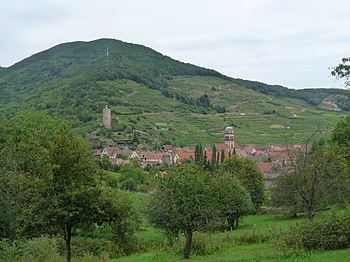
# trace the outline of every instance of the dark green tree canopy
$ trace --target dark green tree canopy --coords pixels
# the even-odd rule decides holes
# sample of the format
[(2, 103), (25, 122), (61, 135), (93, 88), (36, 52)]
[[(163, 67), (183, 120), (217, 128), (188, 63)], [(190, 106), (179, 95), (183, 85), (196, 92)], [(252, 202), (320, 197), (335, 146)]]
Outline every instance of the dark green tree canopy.
[[(0, 128), (0, 236), (14, 240), (20, 237), (30, 238), (47, 234), (63, 237), (66, 243), (66, 253), (67, 261), (71, 260), (71, 240), (73, 230), (95, 223), (112, 223), (116, 229), (121, 228), (116, 226), (124, 218), (130, 218), (130, 205), (124, 206), (117, 204), (116, 200), (106, 197), (108, 194), (101, 194), (105, 189), (100, 182), (92, 152), (87, 143), (82, 139), (74, 134), (73, 130), (67, 122), (57, 121), (44, 115), (24, 113), (10, 120), (3, 122)], [(115, 212), (119, 212), (118, 217)]]
[(249, 193), (255, 209), (259, 208), (259, 206), (263, 203), (264, 199), (264, 185), (263, 174), (254, 161), (249, 158), (241, 157), (231, 157), (226, 159), (225, 159), (223, 163), (219, 166), (219, 172), (223, 173), (227, 173), (232, 175), (239, 179), (242, 184)]
[(166, 230), (169, 236), (177, 236), (180, 232), (184, 232), (186, 236), (186, 245), (184, 251), (184, 258), (189, 258), (193, 232), (205, 225), (214, 217), (215, 213), (213, 193), (212, 182), (212, 177), (207, 173), (202, 171), (196, 166), (192, 164), (185, 164), (183, 165), (174, 167), (170, 169), (168, 173), (164, 178), (160, 179), (152, 198), (149, 211), (151, 220), (155, 225)]

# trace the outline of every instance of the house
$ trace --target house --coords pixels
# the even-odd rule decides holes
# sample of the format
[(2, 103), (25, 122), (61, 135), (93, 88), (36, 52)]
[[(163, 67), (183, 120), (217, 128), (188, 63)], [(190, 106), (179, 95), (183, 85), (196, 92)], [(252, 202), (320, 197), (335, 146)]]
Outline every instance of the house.
[(236, 156), (243, 157), (247, 157), (248, 156), (246, 152), (242, 149), (236, 149)]
[(169, 152), (169, 153), (173, 152), (174, 149), (172, 145), (163, 145), (163, 147), (162, 147), (165, 152)]
[(195, 154), (194, 150), (193, 152), (188, 152), (180, 150), (178, 151), (177, 151), (173, 158), (173, 162), (174, 164), (177, 163), (181, 162), (184, 159), (190, 159), (194, 160), (195, 158)]
[(286, 146), (278, 145), (271, 145), (270, 148), (271, 151), (284, 151), (288, 148)]
[(258, 166), (260, 170), (264, 173), (268, 173), (272, 172), (273, 168), (274, 168), (274, 164), (272, 163), (258, 163)]
[(130, 160), (126, 160), (119, 158), (110, 158), (110, 161), (112, 165), (121, 165), (130, 164), (131, 161)]
[(163, 156), (164, 154), (160, 152), (142, 152), (140, 156), (141, 163), (148, 165), (149, 164), (154, 165), (158, 165), (163, 163)]
[(101, 157), (105, 155), (106, 155), (110, 158), (114, 157), (115, 158), (119, 152), (120, 151), (118, 147), (105, 147), (102, 152), (101, 155)]
[(129, 158), (132, 159), (140, 159), (140, 154), (141, 156), (140, 152), (134, 151), (132, 151), (130, 155), (129, 153)]
[(97, 150), (94, 150), (94, 155), (97, 156), (101, 157), (102, 153), (103, 150), (99, 149), (95, 149)]
[(281, 172), (274, 170), (275, 166), (275, 164), (273, 163), (258, 163), (258, 166), (263, 173), (264, 179), (265, 188), (270, 188), (276, 183), (277, 179), (281, 176)]
[(243, 150), (245, 151), (247, 155), (255, 155), (256, 151), (255, 147), (252, 145), (248, 145), (246, 146), (245, 146)]

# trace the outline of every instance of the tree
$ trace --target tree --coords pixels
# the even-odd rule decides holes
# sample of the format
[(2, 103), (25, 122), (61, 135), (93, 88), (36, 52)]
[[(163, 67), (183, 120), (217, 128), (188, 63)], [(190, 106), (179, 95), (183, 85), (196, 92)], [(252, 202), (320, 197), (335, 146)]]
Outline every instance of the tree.
[(238, 223), (240, 218), (252, 212), (253, 210), (253, 205), (251, 200), (250, 195), (246, 189), (242, 185), (238, 178), (227, 173), (219, 174), (216, 180), (215, 191), (216, 195), (215, 197), (218, 201), (217, 203), (220, 214), (220, 218), (227, 223), (227, 229), (232, 230), (238, 227)]
[(342, 121), (338, 122), (337, 126), (335, 128), (332, 133), (331, 140), (331, 142), (340, 146), (344, 151), (343, 153), (347, 155), (347, 157), (350, 157), (350, 117), (348, 116)]
[(112, 170), (112, 164), (110, 160), (108, 155), (103, 155), (100, 159), (99, 164), (100, 168), (104, 169), (105, 170)]
[(212, 177), (198, 168), (198, 166), (187, 164), (172, 168), (164, 178), (159, 179), (154, 195), (152, 197), (149, 210), (151, 221), (157, 226), (165, 229), (168, 235), (173, 237), (178, 235), (182, 231), (186, 237), (186, 241), (183, 258), (187, 260), (190, 256), (193, 232), (205, 225), (214, 217), (215, 211), (215, 205), (211, 196), (213, 191), (212, 186)]
[(288, 175), (283, 175), (279, 177), (275, 185), (271, 190), (271, 205), (275, 207), (284, 208), (287, 215), (292, 215), (297, 218), (297, 213), (304, 211), (301, 204), (301, 198), (298, 192), (297, 186), (296, 182), (297, 182), (293, 175), (287, 174)]
[(350, 78), (350, 66), (349, 61), (350, 63), (350, 58), (342, 58), (342, 62), (339, 64), (332, 70), (331, 74), (337, 78), (340, 79), (340, 78), (344, 78), (345, 80), (345, 85), (348, 86), (350, 85), (349, 76)]
[(217, 168), (217, 155), (218, 153), (215, 145), (212, 146), (212, 151), (211, 166), (211, 171), (214, 172)]
[(264, 200), (264, 186), (263, 175), (261, 171), (255, 162), (249, 158), (241, 157), (232, 157), (224, 160), (224, 162), (220, 165), (219, 172), (224, 173), (228, 173), (236, 177), (240, 180), (242, 184), (249, 193), (255, 209), (257, 210)]
[(311, 150), (296, 152), (295, 159), (291, 159), (290, 173), (288, 173), (283, 177), (281, 177), (272, 192), (272, 203), (276, 206), (288, 207), (293, 212), (304, 211), (311, 221), (317, 212), (326, 210), (333, 205), (340, 205), (346, 203), (350, 198), (350, 190), (349, 167), (340, 147), (336, 145), (324, 144), (326, 145), (314, 145)]
[[(50, 154), (48, 154), (47, 143), (54, 132), (57, 126), (51, 119), (43, 117), (39, 115), (27, 114), (17, 115), (12, 121), (3, 121), (0, 126), (0, 216), (2, 231), (1, 237), (9, 238), (11, 240), (15, 240), (21, 235), (28, 220), (25, 216), (24, 211), (27, 210), (32, 201), (27, 201), (36, 199), (35, 183), (40, 181), (41, 176), (46, 175), (50, 175), (53, 167)], [(41, 188), (39, 184), (37, 189)]]
[(200, 103), (203, 107), (208, 108), (211, 106), (210, 101), (210, 100), (207, 94), (206, 93), (200, 97), (199, 100)]
[(99, 205), (100, 209), (99, 216), (99, 223), (103, 227), (108, 228), (111, 235), (110, 239), (114, 241), (121, 250), (123, 250), (126, 255), (130, 255), (130, 243), (133, 239), (133, 233), (139, 228), (140, 220), (140, 215), (132, 208), (133, 204), (131, 200), (125, 192), (119, 191), (112, 188), (106, 188), (101, 192), (101, 196), (99, 200)]
[[(64, 238), (66, 245), (66, 260), (71, 261), (71, 240), (73, 230), (95, 223), (101, 223), (100, 215), (104, 210), (104, 206), (101, 206), (101, 193), (103, 189), (98, 180), (96, 165), (91, 151), (86, 142), (75, 135), (72, 128), (65, 122), (53, 120), (49, 117), (37, 114), (20, 114), (10, 121), (6, 121), (0, 128), (0, 221), (5, 223), (0, 229), (1, 237), (8, 237), (13, 240), (19, 237), (33, 237), (45, 234), (60, 236)], [(115, 217), (108, 220), (116, 222)]]
[(225, 158), (225, 152), (223, 148), (221, 151), (221, 162), (220, 160), (221, 163), (224, 162)]
[(50, 176), (42, 178), (43, 186), (39, 193), (39, 199), (34, 203), (33, 210), (36, 214), (35, 221), (41, 221), (45, 228), (45, 232), (51, 232), (54, 234), (61, 234), (66, 242), (66, 255), (67, 261), (71, 261), (71, 239), (73, 229), (94, 222), (98, 219), (95, 215), (98, 208), (98, 202), (100, 191), (97, 184), (96, 175), (96, 168), (93, 161), (91, 152), (85, 142), (73, 134), (73, 130), (65, 124), (58, 127), (57, 132), (49, 143), (54, 167)]
[(144, 170), (138, 167), (135, 167), (131, 165), (122, 165), (119, 170), (120, 174), (119, 179), (118, 178), (120, 185), (120, 189), (124, 190), (133, 191), (139, 191), (146, 192), (148, 191), (149, 175), (146, 174)]
[(197, 144), (195, 148), (195, 163), (197, 164), (201, 164), (203, 160), (203, 151), (202, 146), (201, 144)]

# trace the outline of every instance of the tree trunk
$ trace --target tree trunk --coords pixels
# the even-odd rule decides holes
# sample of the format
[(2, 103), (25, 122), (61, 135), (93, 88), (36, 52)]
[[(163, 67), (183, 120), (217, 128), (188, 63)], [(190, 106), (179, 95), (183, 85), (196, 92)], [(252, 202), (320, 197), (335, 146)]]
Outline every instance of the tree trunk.
[(64, 239), (65, 237), (66, 247), (66, 262), (71, 262), (71, 239), (72, 227), (70, 225), (66, 225), (65, 228), (65, 235)]
[(190, 257), (190, 253), (192, 242), (192, 237), (193, 233), (192, 229), (186, 229), (185, 232), (186, 238), (186, 242), (184, 250), (184, 259), (189, 259)]
[(239, 217), (235, 218), (235, 228), (238, 228), (239, 222)]
[(307, 212), (307, 216), (309, 220), (313, 220), (313, 215), (314, 215), (311, 207), (308, 207)]
[(230, 231), (234, 230), (235, 226), (235, 220), (234, 216), (231, 215), (227, 218), (228, 228)]

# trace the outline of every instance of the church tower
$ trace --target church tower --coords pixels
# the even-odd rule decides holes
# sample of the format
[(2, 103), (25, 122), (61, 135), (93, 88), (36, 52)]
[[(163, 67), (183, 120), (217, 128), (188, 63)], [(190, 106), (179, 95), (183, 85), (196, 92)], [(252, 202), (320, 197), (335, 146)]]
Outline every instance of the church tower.
[(106, 106), (103, 110), (103, 124), (105, 128), (111, 128), (111, 110), (106, 104)]
[(224, 133), (224, 138), (225, 144), (227, 144), (229, 148), (231, 153), (233, 153), (235, 145), (235, 143), (234, 132), (233, 127), (229, 126), (225, 128)]

